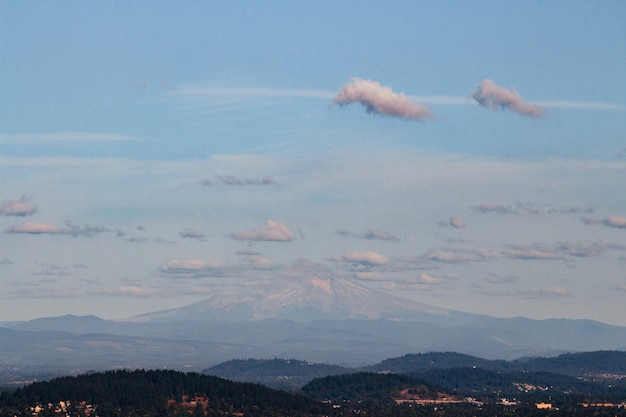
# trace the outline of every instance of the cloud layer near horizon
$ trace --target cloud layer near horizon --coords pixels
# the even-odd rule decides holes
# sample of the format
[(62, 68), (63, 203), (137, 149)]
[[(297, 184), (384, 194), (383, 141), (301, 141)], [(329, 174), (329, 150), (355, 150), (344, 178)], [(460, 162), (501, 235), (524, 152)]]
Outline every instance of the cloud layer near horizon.
[(361, 103), (366, 109), (368, 113), (378, 114), (420, 121), (431, 119), (435, 117), (427, 107), (416, 104), (403, 94), (393, 92), (391, 88), (382, 86), (376, 81), (352, 78), (350, 82), (344, 85), (331, 102), (331, 106), (335, 104), (346, 105), (356, 102)]
[(486, 79), (481, 82), (476, 91), (471, 94), (475, 101), (482, 106), (495, 110), (501, 109), (505, 108), (516, 112), (522, 115), (538, 118), (544, 115), (543, 107), (525, 102), (513, 87), (510, 91), (502, 87), (497, 85), (491, 79)]

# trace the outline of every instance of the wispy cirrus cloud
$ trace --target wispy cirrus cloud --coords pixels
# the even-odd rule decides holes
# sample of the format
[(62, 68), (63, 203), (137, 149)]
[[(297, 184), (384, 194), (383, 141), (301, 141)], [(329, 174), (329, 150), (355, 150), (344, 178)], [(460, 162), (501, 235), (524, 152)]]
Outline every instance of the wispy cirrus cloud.
[(190, 229), (186, 229), (178, 233), (181, 238), (184, 238), (195, 239), (201, 241), (205, 241), (207, 236), (203, 233), (195, 230)]
[(509, 206), (507, 206), (496, 204), (486, 203), (482, 203), (476, 207), (480, 212), (485, 213), (516, 213), (516, 211)]
[(355, 233), (344, 230), (337, 230), (336, 234), (343, 237), (350, 237), (369, 240), (376, 240), (392, 242), (397, 242), (401, 240), (399, 238), (389, 233), (375, 230), (369, 229), (364, 233)]
[(551, 101), (537, 101), (535, 104), (543, 107), (559, 109), (569, 109), (592, 110), (605, 110), (626, 111), (626, 106), (618, 104), (606, 102), (578, 101), (572, 100), (555, 100)]
[(507, 109), (514, 111), (522, 115), (538, 118), (543, 116), (545, 112), (542, 107), (537, 105), (526, 102), (513, 88), (509, 90), (497, 85), (489, 79), (485, 79), (471, 95), (477, 103), (492, 110)]
[(106, 227), (85, 225), (81, 227), (76, 225), (68, 219), (65, 223), (65, 227), (58, 227), (50, 223), (42, 222), (24, 222), (18, 225), (11, 226), (5, 230), (5, 233), (39, 235), (43, 234), (54, 235), (89, 236), (93, 236), (103, 232), (107, 232), (110, 230)]
[(593, 213), (594, 211), (593, 207), (570, 206), (535, 205), (531, 203), (519, 201), (513, 204), (495, 204), (487, 202), (483, 202), (477, 206), (471, 207), (482, 213), (518, 214), (532, 214), (536, 215), (543, 214), (548, 214), (552, 215), (557, 214), (570, 214)]
[(23, 217), (32, 215), (37, 211), (38, 207), (30, 203), (30, 198), (25, 195), (21, 195), (20, 199), (14, 200), (4, 200), (0, 205), (0, 215), (7, 216)]
[[(268, 98), (295, 98), (332, 99), (338, 94), (332, 90), (311, 89), (303, 88), (299, 89), (256, 87), (238, 87), (226, 88), (222, 87), (216, 88), (200, 85), (191, 85), (169, 90), (175, 96), (199, 99), (218, 104), (224, 104)], [(533, 105), (544, 108), (565, 109), (626, 111), (626, 106), (617, 103), (558, 99), (554, 100), (536, 101)], [(414, 102), (436, 105), (452, 105), (471, 106), (480, 105), (472, 95), (438, 95), (432, 96), (406, 95), (408, 99)], [(513, 92), (501, 89), (510, 95)], [(143, 82), (139, 86), (144, 87)]]
[(266, 224), (265, 227), (259, 229), (246, 231), (234, 232), (229, 235), (232, 239), (246, 241), (268, 241), (287, 242), (296, 240), (296, 236), (294, 232), (289, 229), (286, 225), (277, 221), (270, 220), (266, 220)]
[(265, 176), (261, 178), (240, 178), (230, 175), (225, 176), (217, 176), (215, 180), (205, 179), (200, 183), (205, 186), (210, 186), (218, 183), (231, 186), (242, 186), (265, 185), (272, 185), (277, 183), (273, 178), (269, 176)]
[(586, 224), (600, 224), (611, 227), (618, 228), (626, 228), (626, 217), (620, 216), (609, 215), (602, 219), (596, 219), (589, 217), (585, 217), (581, 218), (581, 221)]
[(37, 134), (10, 134), (0, 135), (0, 143), (10, 143), (15, 144), (24, 143), (47, 142), (93, 142), (116, 141), (137, 141), (142, 139), (134, 136), (109, 133), (83, 132), (69, 131), (67, 132), (41, 133)]
[(511, 245), (507, 245), (510, 249), (501, 252), (502, 258), (526, 260), (550, 260), (561, 259), (562, 255), (555, 250), (544, 245), (536, 244), (528, 246), (522, 245)]
[(342, 106), (348, 105), (352, 103), (359, 103), (363, 105), (368, 113), (378, 114), (407, 119), (422, 121), (435, 118), (427, 106), (418, 105), (403, 94), (393, 92), (391, 88), (381, 86), (378, 82), (370, 80), (365, 80), (358, 78), (352, 78), (350, 82), (344, 85), (339, 92), (332, 100), (331, 105), (338, 104)]
[(483, 294), (488, 296), (505, 297), (522, 297), (528, 299), (571, 297), (571, 293), (565, 288), (556, 286), (549, 286), (550, 287), (508, 290), (497, 290), (493, 288), (489, 288), (482, 290)]
[(92, 293), (96, 295), (118, 297), (130, 297), (149, 298), (156, 297), (162, 295), (160, 290), (154, 288), (146, 287), (142, 287), (135, 285), (123, 285), (116, 287), (112, 288), (100, 289), (93, 290)]

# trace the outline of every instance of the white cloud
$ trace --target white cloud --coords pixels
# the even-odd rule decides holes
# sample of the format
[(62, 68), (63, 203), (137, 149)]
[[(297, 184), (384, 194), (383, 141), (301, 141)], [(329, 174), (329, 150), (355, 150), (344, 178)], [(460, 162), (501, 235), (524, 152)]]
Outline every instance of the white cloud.
[(456, 216), (451, 216), (449, 220), (449, 225), (456, 229), (461, 229), (466, 228), (466, 226), (464, 222), (460, 217)]
[(62, 229), (49, 223), (39, 222), (24, 222), (19, 225), (15, 225), (10, 227), (6, 230), (7, 233), (26, 234), (59, 234), (63, 233)]
[(220, 262), (212, 260), (208, 261), (197, 259), (170, 259), (159, 266), (158, 270), (163, 273), (181, 276), (202, 277), (220, 277), (226, 275), (226, 267)]
[(434, 118), (432, 112), (425, 106), (421, 106), (415, 103), (403, 94), (395, 93), (388, 87), (384, 87), (375, 81), (352, 78), (350, 83), (344, 85), (331, 102), (331, 107), (333, 104), (346, 105), (357, 102), (362, 104), (366, 108), (367, 112), (421, 121)]
[(281, 265), (267, 258), (260, 256), (248, 256), (246, 260), (248, 265), (251, 269), (260, 270), (275, 270), (281, 267)]
[(486, 79), (481, 82), (476, 91), (471, 96), (482, 106), (495, 110), (506, 108), (514, 111), (520, 114), (533, 117), (540, 117), (544, 115), (544, 111), (542, 107), (524, 101), (520, 95), (514, 89), (508, 90), (495, 84), (492, 80)]
[(605, 225), (618, 228), (626, 228), (626, 217), (622, 216), (608, 216), (601, 222)]
[(526, 247), (522, 246), (516, 246), (511, 249), (503, 251), (502, 254), (503, 258), (526, 260), (551, 260), (560, 259), (563, 257), (552, 249), (544, 248), (533, 246)]
[(266, 220), (266, 226), (263, 228), (255, 230), (235, 232), (230, 234), (231, 238), (236, 240), (263, 241), (270, 241), (287, 242), (296, 240), (295, 234), (285, 225), (277, 221), (270, 220)]
[(29, 216), (33, 214), (37, 211), (37, 206), (30, 204), (28, 196), (23, 195), (20, 199), (16, 200), (4, 200), (0, 205), (0, 215), (7, 216), (11, 216), (22, 217)]
[(183, 238), (197, 239), (197, 240), (201, 241), (205, 241), (207, 236), (203, 233), (195, 230), (190, 229), (186, 229), (180, 232), (179, 231), (179, 236)]
[(367, 266), (378, 266), (387, 265), (389, 262), (389, 258), (386, 256), (376, 252), (367, 251), (365, 252), (351, 251), (353, 252), (347, 252), (340, 256), (336, 256), (332, 258), (334, 261), (357, 264)]

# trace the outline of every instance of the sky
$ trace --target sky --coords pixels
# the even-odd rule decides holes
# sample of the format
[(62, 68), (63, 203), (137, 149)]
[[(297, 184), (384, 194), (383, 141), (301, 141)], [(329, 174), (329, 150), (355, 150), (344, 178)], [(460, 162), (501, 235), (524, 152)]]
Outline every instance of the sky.
[(374, 289), (435, 306), (499, 317), (591, 319), (626, 327), (626, 3), (622, 1), (405, 1), (227, 2), (104, 1), (0, 2), (0, 322), (72, 314), (118, 319), (196, 302), (223, 288), (241, 292), (258, 281), (283, 285), (291, 265), (302, 259), (331, 268), (335, 275)]

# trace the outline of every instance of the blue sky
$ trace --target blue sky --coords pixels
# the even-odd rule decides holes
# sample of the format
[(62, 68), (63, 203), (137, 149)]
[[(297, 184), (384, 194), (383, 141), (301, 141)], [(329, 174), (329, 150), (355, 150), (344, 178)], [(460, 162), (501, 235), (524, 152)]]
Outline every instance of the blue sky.
[[(626, 168), (626, 3), (619, 1), (481, 2), (262, 2), (78, 2), (1, 2), (0, 16), (0, 321), (73, 313), (118, 318), (198, 301), (219, 287), (243, 288), (258, 280), (272, 281), (300, 257), (327, 265), (340, 277), (432, 305), (497, 316), (589, 318), (626, 326), (626, 194), (622, 193)], [(362, 98), (331, 106), (332, 99), (368, 79), (375, 95), (390, 87), (392, 102), (402, 96), (434, 117), (417, 120), (366, 110)], [(530, 117), (508, 103), (496, 111), (478, 104), (472, 95), (484, 80), (492, 80), (503, 94), (518, 91), (518, 102), (542, 109), (542, 117)]]

